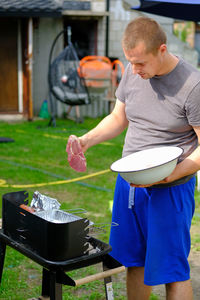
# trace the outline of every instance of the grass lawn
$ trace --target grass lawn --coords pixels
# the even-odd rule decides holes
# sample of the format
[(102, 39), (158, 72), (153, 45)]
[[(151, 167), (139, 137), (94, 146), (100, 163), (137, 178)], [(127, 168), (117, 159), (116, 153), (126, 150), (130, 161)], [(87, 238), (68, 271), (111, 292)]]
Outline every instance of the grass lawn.
[[(111, 163), (121, 157), (122, 147), (125, 135), (124, 133), (112, 140), (93, 147), (89, 149), (86, 154), (87, 162), (87, 171), (84, 173), (77, 173), (69, 167), (65, 150), (68, 137), (72, 134), (79, 136), (85, 133), (96, 125), (101, 119), (93, 119), (87, 118), (81, 125), (69, 120), (57, 120), (57, 127), (47, 127), (48, 120), (39, 120), (32, 122), (24, 122), (10, 123), (0, 122), (0, 136), (14, 139), (14, 143), (0, 143), (0, 197), (5, 193), (24, 190), (28, 191), (30, 200), (35, 190), (41, 193), (57, 199), (61, 204), (61, 209), (84, 208), (87, 212), (84, 216), (96, 223), (110, 223), (111, 219), (110, 202), (113, 198), (116, 175), (109, 170)], [(0, 287), (0, 299), (24, 300), (33, 297), (38, 297), (41, 293), (41, 267), (16, 251), (8, 247), (6, 254), (2, 283)], [(101, 300), (105, 299), (105, 295), (103, 281), (96, 281), (77, 288), (71, 288), (63, 285), (63, 299), (69, 300), (82, 299), (96, 299)], [(197, 230), (200, 216), (200, 193), (196, 192), (196, 211), (193, 222), (192, 248), (196, 251), (200, 250), (200, 236)], [(99, 266), (90, 266), (90, 267), (78, 270), (68, 273), (74, 279), (90, 275), (96, 273)], [(116, 282), (113, 285), (116, 300), (126, 299), (124, 283)], [(96, 237), (108, 243), (109, 237), (109, 226), (106, 231)], [(154, 294), (151, 299), (158, 299)], [(101, 175), (101, 171), (106, 171), (102, 174)]]

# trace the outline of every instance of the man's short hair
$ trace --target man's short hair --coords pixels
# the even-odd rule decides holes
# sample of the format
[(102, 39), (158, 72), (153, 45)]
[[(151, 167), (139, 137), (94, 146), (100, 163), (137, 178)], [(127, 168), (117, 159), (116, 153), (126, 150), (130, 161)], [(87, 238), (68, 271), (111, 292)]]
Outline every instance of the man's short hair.
[(153, 19), (146, 17), (138, 17), (129, 23), (126, 28), (123, 36), (122, 43), (123, 48), (126, 52), (136, 47), (140, 42), (144, 42), (144, 44), (146, 47), (146, 53), (149, 53), (156, 54), (161, 44), (166, 44), (167, 40), (166, 34), (165, 33), (161, 26)]

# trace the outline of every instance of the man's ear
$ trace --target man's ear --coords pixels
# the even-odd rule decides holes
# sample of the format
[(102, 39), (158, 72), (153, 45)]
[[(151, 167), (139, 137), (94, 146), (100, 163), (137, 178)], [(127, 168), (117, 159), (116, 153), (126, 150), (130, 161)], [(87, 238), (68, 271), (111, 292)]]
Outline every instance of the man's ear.
[(161, 44), (159, 48), (160, 52), (163, 54), (167, 51), (167, 47), (166, 44)]

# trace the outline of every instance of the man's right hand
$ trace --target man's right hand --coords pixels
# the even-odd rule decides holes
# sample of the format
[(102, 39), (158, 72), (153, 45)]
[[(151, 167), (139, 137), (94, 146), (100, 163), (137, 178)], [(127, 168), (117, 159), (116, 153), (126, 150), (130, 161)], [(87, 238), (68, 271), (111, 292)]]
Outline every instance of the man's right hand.
[(66, 152), (68, 153), (68, 160), (69, 164), (72, 168), (78, 172), (85, 172), (86, 170), (86, 159), (83, 152), (83, 147), (82, 147), (80, 139), (76, 136), (75, 135), (71, 135), (68, 140), (68, 141), (66, 148)]

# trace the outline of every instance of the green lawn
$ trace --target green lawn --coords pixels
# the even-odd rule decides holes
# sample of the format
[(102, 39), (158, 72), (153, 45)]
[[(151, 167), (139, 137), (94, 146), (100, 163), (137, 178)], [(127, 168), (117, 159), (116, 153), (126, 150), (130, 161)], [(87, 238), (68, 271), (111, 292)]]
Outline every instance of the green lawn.
[[(93, 147), (88, 150), (86, 154), (87, 162), (87, 171), (84, 173), (77, 173), (69, 167), (65, 150), (68, 137), (72, 134), (79, 136), (85, 133), (96, 125), (101, 119), (94, 119), (86, 118), (83, 123), (79, 124), (69, 120), (57, 120), (57, 127), (47, 127), (48, 120), (39, 120), (32, 122), (22, 122), (10, 123), (0, 122), (0, 136), (14, 139), (14, 143), (0, 143), (0, 192), (1, 196), (6, 193), (24, 190), (28, 191), (30, 199), (35, 191), (56, 198), (61, 204), (61, 209), (84, 208), (87, 212), (84, 216), (96, 223), (110, 223), (111, 219), (110, 202), (113, 198), (116, 175), (109, 170), (111, 163), (121, 157), (122, 147), (124, 139), (124, 133), (112, 140)], [(41, 293), (41, 267), (16, 251), (8, 247), (6, 254), (2, 283), (0, 289), (0, 299), (24, 300), (33, 297), (38, 297)], [(96, 281), (77, 288), (63, 287), (63, 299), (69, 300), (82, 299), (94, 299), (101, 300), (105, 299), (105, 295), (103, 281)], [(90, 266), (90, 267), (74, 271), (69, 274), (75, 279), (93, 274), (99, 271), (99, 266)], [(116, 300), (125, 299), (125, 287), (124, 283), (116, 282), (113, 285)], [(193, 223), (193, 227), (198, 226), (200, 213), (200, 194), (196, 192), (197, 205), (196, 214)], [(196, 251), (200, 249), (200, 238), (195, 231), (193, 238), (193, 247)], [(96, 237), (108, 243), (109, 237), (109, 226), (106, 231)], [(151, 299), (158, 299), (154, 294)], [(106, 171), (102, 175), (100, 171)]]

